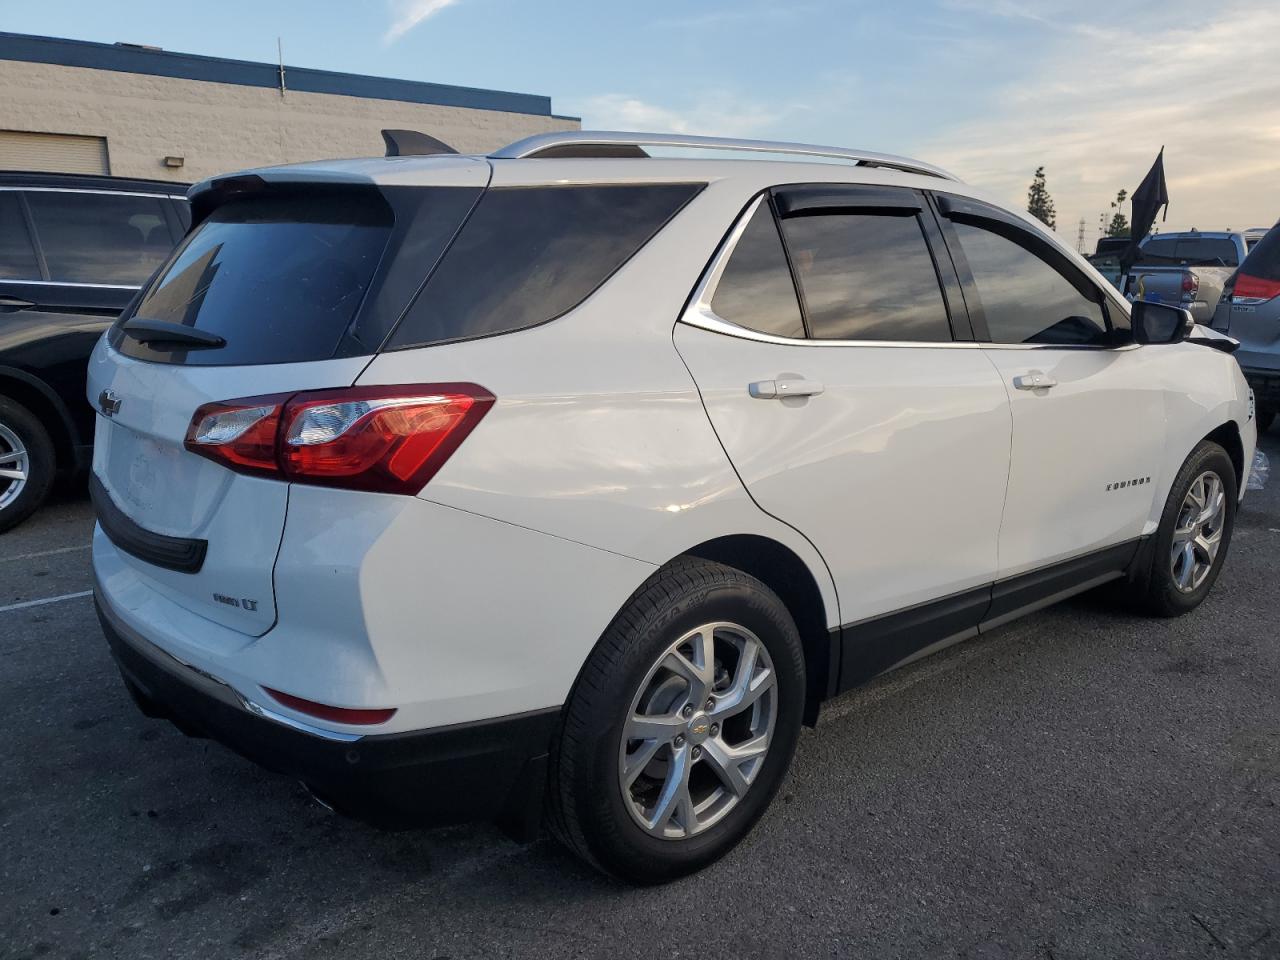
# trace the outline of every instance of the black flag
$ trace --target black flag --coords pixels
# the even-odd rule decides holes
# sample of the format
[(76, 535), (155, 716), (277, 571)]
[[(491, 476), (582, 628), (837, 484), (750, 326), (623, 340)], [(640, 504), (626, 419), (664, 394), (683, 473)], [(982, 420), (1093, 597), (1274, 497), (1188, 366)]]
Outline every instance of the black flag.
[(1166, 219), (1169, 199), (1164, 172), (1162, 146), (1154, 164), (1132, 195), (1131, 240), (1121, 257), (1121, 269), (1127, 272), (1137, 258), (1140, 244), (1154, 223), (1158, 212), (1163, 206)]

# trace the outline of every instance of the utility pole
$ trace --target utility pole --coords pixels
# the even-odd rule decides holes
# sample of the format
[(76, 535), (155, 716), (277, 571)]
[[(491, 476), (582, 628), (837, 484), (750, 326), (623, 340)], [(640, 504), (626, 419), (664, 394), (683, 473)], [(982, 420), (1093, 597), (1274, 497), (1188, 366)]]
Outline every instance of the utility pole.
[(282, 38), (277, 36), (278, 58), (279, 88), (281, 97), (284, 98), (286, 93), (285, 68), (283, 63), (282, 44)]

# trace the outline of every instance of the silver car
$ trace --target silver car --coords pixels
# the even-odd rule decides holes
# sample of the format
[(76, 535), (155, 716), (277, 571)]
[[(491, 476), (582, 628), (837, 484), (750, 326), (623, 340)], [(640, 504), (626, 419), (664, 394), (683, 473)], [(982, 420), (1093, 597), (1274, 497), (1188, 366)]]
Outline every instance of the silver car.
[(1213, 328), (1229, 334), (1241, 343), (1236, 355), (1256, 398), (1258, 431), (1263, 432), (1272, 425), (1280, 408), (1280, 223), (1276, 224), (1265, 236), (1251, 247), (1248, 255), (1227, 284), (1212, 321)]

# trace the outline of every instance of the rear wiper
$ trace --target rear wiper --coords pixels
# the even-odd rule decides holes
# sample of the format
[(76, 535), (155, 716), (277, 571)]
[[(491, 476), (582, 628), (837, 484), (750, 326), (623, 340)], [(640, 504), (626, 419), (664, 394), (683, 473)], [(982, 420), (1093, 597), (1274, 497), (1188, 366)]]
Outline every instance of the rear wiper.
[(187, 349), (211, 349), (223, 347), (226, 343), (225, 338), (186, 325), (170, 321), (144, 318), (135, 316), (124, 322), (121, 327), (123, 333), (142, 343), (167, 342), (180, 344)]

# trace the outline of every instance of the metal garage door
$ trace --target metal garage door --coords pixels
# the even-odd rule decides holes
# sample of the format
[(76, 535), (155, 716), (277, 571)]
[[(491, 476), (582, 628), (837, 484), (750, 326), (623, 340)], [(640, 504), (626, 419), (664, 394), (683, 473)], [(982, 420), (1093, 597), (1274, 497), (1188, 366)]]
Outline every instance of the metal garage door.
[(99, 137), (0, 130), (0, 169), (95, 174), (109, 174), (109, 167), (106, 138)]

